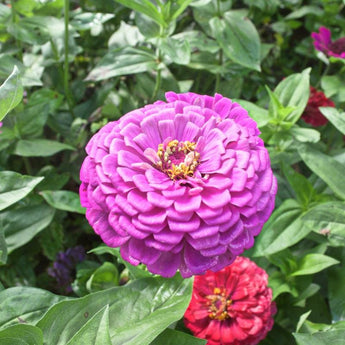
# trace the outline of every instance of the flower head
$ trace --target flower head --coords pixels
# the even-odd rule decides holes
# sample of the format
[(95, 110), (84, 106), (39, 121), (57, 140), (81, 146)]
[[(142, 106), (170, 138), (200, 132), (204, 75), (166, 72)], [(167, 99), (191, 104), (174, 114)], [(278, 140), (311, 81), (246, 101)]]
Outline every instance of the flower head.
[(319, 33), (315, 32), (312, 33), (311, 36), (314, 40), (314, 47), (318, 50), (329, 56), (332, 56), (340, 58), (345, 58), (345, 37), (340, 38), (336, 41), (332, 41), (331, 36), (331, 31), (325, 27), (321, 26), (319, 30)]
[(319, 107), (334, 107), (335, 105), (332, 100), (328, 99), (322, 91), (319, 91), (312, 87), (310, 87), (310, 94), (307, 105), (301, 117), (305, 122), (310, 124), (315, 127), (325, 125), (328, 121), (319, 110)]
[(272, 290), (267, 287), (268, 281), (267, 273), (248, 258), (238, 256), (235, 261), (230, 265), (217, 272), (208, 271), (205, 275), (195, 277), (191, 302), (185, 313), (184, 318), (185, 325), (190, 329), (195, 336), (208, 340), (207, 345), (254, 345), (266, 337), (267, 332), (271, 330), (273, 323), (273, 316), (276, 312), (276, 307), (272, 299)]
[(86, 217), (95, 231), (108, 246), (120, 248), (121, 256), (133, 265), (144, 263), (150, 272), (171, 278), (179, 269), (183, 277), (204, 273), (208, 269), (219, 270), (232, 262), (243, 250), (252, 246), (254, 239), (273, 210), (277, 185), (271, 169), (268, 153), (259, 137), (257, 125), (240, 105), (218, 94), (213, 97), (191, 93), (177, 94), (169, 91), (166, 95), (167, 102), (160, 101), (128, 113), (115, 122), (109, 123), (92, 137), (86, 148), (88, 154), (83, 163), (80, 174), (81, 181), (80, 194), (82, 205), (87, 208)]
[(77, 246), (72, 248), (68, 248), (65, 252), (59, 252), (55, 262), (54, 260), (53, 267), (48, 269), (48, 274), (56, 279), (60, 290), (64, 290), (67, 294), (72, 291), (71, 284), (73, 280), (72, 272), (75, 268), (77, 264), (85, 259), (85, 249), (81, 246)]

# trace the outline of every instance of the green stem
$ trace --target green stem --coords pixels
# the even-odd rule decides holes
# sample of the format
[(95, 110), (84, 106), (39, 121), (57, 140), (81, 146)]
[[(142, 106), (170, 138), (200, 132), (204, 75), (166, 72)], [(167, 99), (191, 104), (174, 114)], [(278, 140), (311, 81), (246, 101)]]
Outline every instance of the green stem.
[(315, 86), (316, 89), (318, 89), (320, 85), (321, 81), (322, 78), (327, 75), (330, 68), (330, 62), (327, 66), (326, 64), (326, 67), (321, 77), (318, 81), (316, 85)]
[(222, 17), (222, 15), (220, 7), (220, 0), (217, 0), (217, 5), (216, 3), (217, 9), (217, 14), (220, 19)]
[[(216, 76), (215, 93), (218, 93), (219, 92), (221, 76), (221, 73), (217, 73)], [(219, 62), (219, 66), (222, 66), (223, 62), (223, 51), (224, 50), (220, 49), (219, 54), (219, 59), (218, 64)]]
[(71, 112), (73, 116), (74, 118), (73, 109), (73, 101), (72, 96), (70, 92), (69, 85), (69, 31), (69, 7), (70, 3), (69, 0), (64, 0), (64, 30), (65, 28), (64, 37), (64, 87), (65, 97), (66, 97), (70, 112)]
[(28, 175), (32, 176), (33, 174), (33, 172), (31, 164), (28, 158), (26, 157), (22, 157), (26, 171)]
[[(13, 0), (11, 0), (11, 11), (12, 21), (13, 25), (16, 25), (17, 21), (17, 18), (15, 8), (15, 1)], [(20, 61), (24, 61), (23, 60), (22, 48), (21, 41), (15, 38), (15, 40), (18, 50), (18, 57)]]
[(155, 101), (156, 98), (160, 88), (161, 82), (161, 71), (162, 70), (158, 69), (156, 77), (156, 81), (153, 93), (151, 99), (153, 101)]

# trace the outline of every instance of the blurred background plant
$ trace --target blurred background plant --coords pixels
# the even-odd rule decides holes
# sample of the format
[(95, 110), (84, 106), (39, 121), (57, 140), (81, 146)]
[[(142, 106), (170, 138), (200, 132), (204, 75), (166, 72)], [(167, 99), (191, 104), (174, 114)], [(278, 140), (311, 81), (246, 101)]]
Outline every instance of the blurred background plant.
[[(118, 250), (105, 247), (87, 223), (78, 196), (80, 164), (85, 156), (84, 147), (91, 135), (108, 122), (117, 119), (127, 112), (164, 97), (165, 91), (192, 92), (212, 95), (216, 92), (239, 102), (257, 122), (270, 154), (279, 185), (275, 211), (256, 240), (254, 248), (244, 253), (269, 273), (269, 281), (277, 307), (274, 328), (260, 344), (300, 344), (341, 344), (345, 336), (345, 200), (345, 114), (345, 60), (341, 55), (345, 50), (344, 0), (233, 1), (229, 0), (80, 0), (25, 0), (5, 1), (0, 6), (0, 118), (2, 122), (0, 142), (0, 342), (8, 336), (23, 338), (29, 333), (38, 345), (45, 339), (48, 344), (117, 344), (145, 329), (146, 336), (139, 344), (166, 344), (167, 339), (176, 339), (174, 343), (205, 344), (188, 334), (181, 321), (190, 299), (191, 281), (176, 277), (170, 280), (152, 276), (142, 267), (132, 267), (121, 259)], [(313, 46), (312, 32), (318, 34), (321, 26), (330, 30), (332, 40), (325, 51)], [(74, 247), (85, 248), (86, 256), (60, 262)], [(62, 265), (69, 269), (62, 285), (55, 270)], [(134, 319), (130, 307), (138, 297), (139, 292), (138, 314)], [(161, 310), (162, 297), (156, 296), (158, 290), (171, 312), (164, 315)], [(97, 343), (92, 332), (94, 326), (99, 326), (101, 339)], [(82, 317), (69, 320), (61, 314), (74, 315), (80, 312)], [(58, 321), (53, 330), (53, 318)]]

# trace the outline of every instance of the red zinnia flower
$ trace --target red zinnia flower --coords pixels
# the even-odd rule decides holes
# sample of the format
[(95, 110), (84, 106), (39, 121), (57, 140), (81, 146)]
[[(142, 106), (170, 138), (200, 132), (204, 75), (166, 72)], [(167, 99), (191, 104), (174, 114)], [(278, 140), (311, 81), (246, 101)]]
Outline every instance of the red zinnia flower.
[(272, 299), (272, 292), (268, 285), (268, 274), (249, 259), (244, 257), (237, 257), (235, 261), (230, 265), (217, 272), (208, 271), (205, 275), (195, 277), (191, 302), (184, 316), (185, 325), (192, 331), (195, 336), (208, 340), (207, 345), (255, 345), (265, 338), (267, 333), (273, 326), (273, 316), (276, 312), (276, 307)]
[(310, 124), (315, 127), (325, 125), (328, 121), (319, 110), (319, 107), (336, 107), (332, 100), (328, 99), (322, 91), (319, 91), (312, 87), (310, 87), (310, 94), (309, 98), (308, 103), (301, 117), (305, 122)]

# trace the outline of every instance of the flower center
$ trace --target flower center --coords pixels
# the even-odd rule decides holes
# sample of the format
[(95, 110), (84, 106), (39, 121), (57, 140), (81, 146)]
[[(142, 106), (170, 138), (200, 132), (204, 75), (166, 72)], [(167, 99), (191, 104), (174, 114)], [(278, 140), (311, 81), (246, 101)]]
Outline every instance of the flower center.
[(208, 315), (210, 319), (222, 321), (226, 319), (231, 318), (230, 317), (227, 310), (230, 305), (232, 304), (232, 300), (227, 297), (226, 294), (226, 289), (222, 288), (215, 287), (212, 295), (210, 295), (206, 296), (206, 297), (208, 301), (207, 303), (209, 307), (208, 309), (209, 315)]
[(195, 152), (196, 143), (187, 141), (181, 142), (177, 140), (172, 140), (166, 143), (159, 144), (157, 154), (159, 158), (158, 162), (156, 162), (156, 166), (163, 172), (167, 174), (172, 180), (184, 179), (189, 176), (193, 176), (195, 170), (199, 163), (200, 154), (196, 150)]
[(345, 52), (345, 37), (343, 37), (331, 43), (329, 46), (330, 49), (333, 53), (340, 54)]

